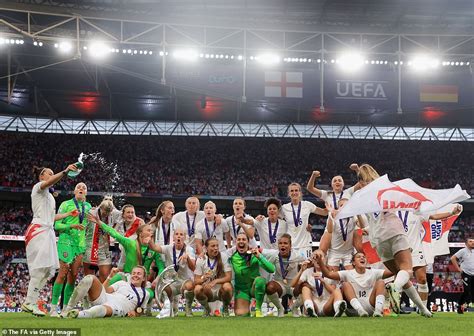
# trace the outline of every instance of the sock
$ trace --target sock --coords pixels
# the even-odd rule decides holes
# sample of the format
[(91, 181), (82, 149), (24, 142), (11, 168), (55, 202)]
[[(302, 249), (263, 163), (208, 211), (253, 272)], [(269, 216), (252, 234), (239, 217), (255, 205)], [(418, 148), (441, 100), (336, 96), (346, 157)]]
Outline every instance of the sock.
[(377, 312), (382, 313), (384, 304), (385, 302), (385, 295), (381, 294), (376, 296), (375, 305), (375, 312)]
[(194, 291), (190, 291), (186, 290), (185, 289), (184, 294), (186, 301), (186, 308), (192, 309), (192, 305), (194, 298)]
[(426, 305), (423, 304), (423, 302), (420, 297), (414, 286), (410, 286), (409, 288), (405, 289), (404, 290), (408, 297), (413, 301), (420, 311), (426, 312), (428, 311)]
[(337, 300), (339, 301), (334, 301), (333, 306), (334, 312), (338, 312), (336, 311), (338, 310), (340, 305), (342, 302), (342, 300)]
[(273, 293), (275, 294), (267, 295), (267, 296), (271, 303), (273, 303), (278, 310), (279, 311), (283, 311), (284, 309), (279, 299), (278, 293)]
[(35, 269), (30, 272), (30, 281), (28, 285), (27, 295), (25, 303), (30, 304), (36, 304), (39, 297), (39, 293), (46, 283), (48, 278), (49, 271), (41, 268), (39, 269)]
[(64, 293), (64, 299), (63, 306), (67, 306), (67, 305), (74, 290), (74, 284), (69, 284), (68, 282), (65, 286)]
[(360, 314), (358, 315), (362, 315), (362, 313), (368, 314), (367, 313), (360, 303), (357, 298), (353, 298), (350, 302), (351, 306)]
[(295, 309), (300, 307), (303, 303), (303, 301), (301, 295), (293, 302), (292, 310), (293, 309)]
[(313, 309), (314, 312), (314, 305), (312, 301), (310, 300), (305, 300), (304, 303), (304, 305), (306, 309), (310, 308)]
[(404, 289), (401, 288), (406, 285), (408, 282), (410, 278), (410, 276), (408, 272), (404, 270), (400, 270), (397, 274), (394, 282), (395, 288), (398, 292), (400, 292)]
[(80, 281), (78, 285), (75, 289), (70, 297), (70, 299), (66, 308), (66, 312), (72, 309), (76, 306), (78, 302), (84, 298), (88, 293), (88, 292), (92, 285), (94, 277), (93, 275), (87, 275)]
[(101, 318), (106, 316), (106, 310), (105, 306), (101, 305), (97, 306), (95, 306), (87, 310), (86, 310), (79, 312), (78, 318)]
[(429, 300), (422, 300), (423, 305), (426, 307), (427, 307), (428, 301)]
[(63, 284), (55, 283), (54, 283), (52, 291), (52, 295), (51, 304), (56, 305), (58, 305), (60, 295), (61, 295)]
[(256, 310), (261, 310), (261, 308), (265, 294), (266, 288), (266, 281), (265, 279), (261, 277), (257, 277), (254, 281), (254, 294), (256, 302)]
[(209, 305), (207, 296), (205, 296), (205, 299), (198, 299), (198, 302), (204, 307), (207, 312), (210, 312), (210, 307)]

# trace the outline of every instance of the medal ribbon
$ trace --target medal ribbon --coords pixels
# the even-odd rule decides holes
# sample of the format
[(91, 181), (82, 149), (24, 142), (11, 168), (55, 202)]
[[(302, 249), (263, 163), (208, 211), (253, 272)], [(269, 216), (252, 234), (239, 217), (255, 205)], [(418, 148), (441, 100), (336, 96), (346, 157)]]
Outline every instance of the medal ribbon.
[(277, 218), (277, 220), (274, 231), (272, 233), (270, 218), (268, 218), (268, 225), (269, 239), (271, 244), (272, 244), (276, 243), (277, 233), (279, 225), (279, 221)]
[(300, 223), (301, 207), (301, 201), (298, 206), (298, 210), (296, 215), (295, 212), (293, 204), (291, 204), (293, 216), (295, 226), (298, 227), (300, 225), (299, 221)]

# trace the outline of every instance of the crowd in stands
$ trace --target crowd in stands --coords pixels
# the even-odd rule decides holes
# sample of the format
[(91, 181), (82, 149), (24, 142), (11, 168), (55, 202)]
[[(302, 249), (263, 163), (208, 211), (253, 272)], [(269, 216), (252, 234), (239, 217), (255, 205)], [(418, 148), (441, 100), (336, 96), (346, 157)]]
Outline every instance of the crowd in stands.
[[(36, 182), (30, 171), (34, 165), (45, 165), (57, 171), (65, 168), (66, 163), (75, 162), (80, 153), (102, 153), (97, 157), (88, 156), (85, 161), (85, 168), (82, 177), (92, 191), (114, 191), (176, 195), (253, 196), (286, 196), (286, 186), (291, 182), (306, 183), (313, 170), (321, 171), (321, 184), (328, 185), (332, 176), (340, 174), (345, 178), (347, 187), (355, 182), (355, 176), (348, 168), (352, 162), (371, 163), (380, 173), (388, 173), (392, 180), (410, 177), (421, 185), (432, 188), (453, 187), (457, 182), (470, 194), (474, 193), (474, 182), (469, 153), (474, 152), (474, 144), (469, 142), (390, 141), (382, 140), (287, 139), (206, 137), (110, 136), (4, 133), (0, 137), (0, 186), (30, 188)], [(74, 180), (64, 179), (56, 186), (60, 190), (71, 190)]]

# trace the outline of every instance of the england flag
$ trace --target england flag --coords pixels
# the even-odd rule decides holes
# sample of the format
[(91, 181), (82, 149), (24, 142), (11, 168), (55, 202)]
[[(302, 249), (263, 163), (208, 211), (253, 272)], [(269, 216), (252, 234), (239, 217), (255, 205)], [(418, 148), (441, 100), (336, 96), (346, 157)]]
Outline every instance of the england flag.
[(265, 97), (290, 98), (303, 98), (303, 72), (286, 72), (266, 71), (265, 74)]

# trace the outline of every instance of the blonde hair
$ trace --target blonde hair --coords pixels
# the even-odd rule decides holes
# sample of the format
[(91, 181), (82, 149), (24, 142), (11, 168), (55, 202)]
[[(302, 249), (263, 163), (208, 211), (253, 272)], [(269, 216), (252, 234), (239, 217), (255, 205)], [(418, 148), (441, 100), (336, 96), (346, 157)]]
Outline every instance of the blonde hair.
[(216, 210), (217, 208), (216, 204), (212, 201), (208, 201), (204, 204), (204, 208), (207, 204), (213, 205)]
[(115, 207), (111, 198), (107, 197), (104, 197), (104, 198), (101, 203), (100, 202), (99, 208), (108, 213), (111, 213), (115, 208)]
[(367, 183), (369, 183), (380, 177), (376, 170), (370, 165), (368, 164), (362, 164), (359, 168), (357, 175), (358, 176), (358, 180)]

